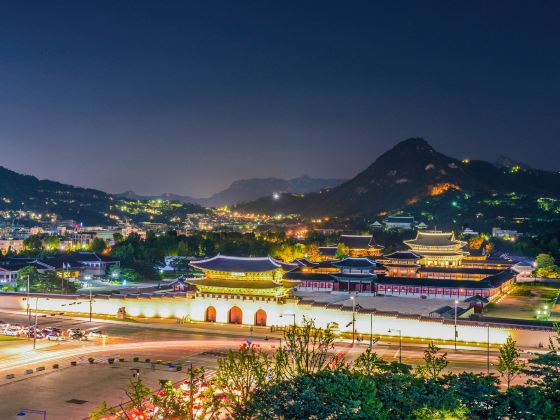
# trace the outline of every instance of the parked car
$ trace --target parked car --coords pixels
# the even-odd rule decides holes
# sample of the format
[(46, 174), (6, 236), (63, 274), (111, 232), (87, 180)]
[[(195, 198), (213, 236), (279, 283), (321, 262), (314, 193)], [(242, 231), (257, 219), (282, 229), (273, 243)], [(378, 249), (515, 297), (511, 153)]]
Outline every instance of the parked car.
[(79, 333), (74, 333), (76, 334), (71, 334), (70, 337), (73, 340), (87, 341), (87, 336)]
[(21, 329), (17, 328), (10, 327), (10, 328), (5, 329), (3, 333), (8, 336), (19, 336), (21, 333)]
[(100, 330), (96, 330), (89, 332), (87, 335), (88, 338), (106, 338), (108, 337), (106, 333)]
[(58, 328), (54, 327), (48, 327), (43, 329), (43, 332), (48, 335), (52, 334), (57, 335), (62, 335), (62, 331)]
[(51, 334), (47, 334), (46, 339), (50, 341), (63, 341), (65, 340), (63, 336), (55, 333), (49, 333)]
[(33, 331), (29, 331), (27, 334), (27, 337), (32, 338), (40, 339), (45, 338), (45, 335), (42, 333), (38, 331), (37, 332)]
[(77, 328), (71, 328), (67, 330), (67, 334), (70, 336), (77, 334), (83, 334), (83, 331), (81, 329)]

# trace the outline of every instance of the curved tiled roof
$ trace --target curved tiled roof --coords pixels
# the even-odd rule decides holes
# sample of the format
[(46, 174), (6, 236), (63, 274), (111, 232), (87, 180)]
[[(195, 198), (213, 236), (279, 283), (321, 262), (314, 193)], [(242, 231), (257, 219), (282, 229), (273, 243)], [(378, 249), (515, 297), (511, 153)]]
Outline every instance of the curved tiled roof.
[(465, 242), (456, 240), (453, 232), (418, 231), (416, 239), (404, 241), (407, 245), (442, 247), (440, 246), (456, 246), (460, 245), (463, 246)]
[(282, 285), (278, 283), (272, 281), (256, 280), (225, 280), (205, 279), (188, 279), (187, 283), (197, 286), (217, 287), (228, 288), (260, 289), (272, 289), (282, 287)]
[(332, 265), (336, 267), (344, 267), (367, 268), (372, 268), (376, 266), (376, 263), (369, 259), (364, 257), (358, 258), (353, 258), (349, 257), (340, 261), (334, 262)]
[(462, 280), (440, 279), (409, 277), (391, 277), (379, 275), (376, 283), (390, 285), (401, 285), (437, 287), (464, 288), (471, 288), (482, 289), (498, 287), (502, 284), (514, 278), (515, 274), (510, 270), (505, 270), (495, 275), (488, 277), (478, 281), (476, 280)]
[(390, 254), (386, 255), (385, 254), (385, 258), (391, 259), (406, 260), (418, 260), (422, 258), (421, 256), (411, 251), (397, 251)]
[(269, 256), (265, 257), (241, 257), (219, 255), (206, 259), (191, 261), (189, 265), (202, 270), (208, 270), (228, 272), (262, 272), (271, 271), (279, 269), (286, 271), (297, 268), (297, 264), (289, 264), (276, 260)]
[(376, 248), (383, 248), (376, 244), (373, 240), (373, 235), (341, 235), (339, 242), (351, 249), (365, 249), (373, 247)]
[(328, 246), (326, 247), (319, 247), (319, 253), (324, 256), (329, 256), (334, 257), (336, 254), (337, 247), (334, 247)]

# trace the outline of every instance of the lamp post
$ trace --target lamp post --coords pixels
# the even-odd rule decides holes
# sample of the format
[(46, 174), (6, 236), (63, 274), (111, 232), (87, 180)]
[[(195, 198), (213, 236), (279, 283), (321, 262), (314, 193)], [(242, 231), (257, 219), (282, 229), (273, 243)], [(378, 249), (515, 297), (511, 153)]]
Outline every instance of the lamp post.
[(290, 313), (286, 314), (280, 314), (280, 318), (283, 318), (285, 316), (292, 316), (293, 318), (293, 325), (295, 329), (296, 325), (296, 315), (293, 313)]
[(194, 401), (193, 396), (194, 390), (193, 392), (194, 382), (194, 375), (193, 366), (192, 362), (186, 362), (189, 363), (189, 394), (190, 414), (190, 418), (192, 419), (194, 418), (193, 413), (193, 409)]
[(355, 339), (355, 300), (356, 302), (355, 296), (351, 296), (350, 298), (352, 301), (352, 345), (354, 345)]
[(35, 316), (35, 322), (33, 334), (33, 348), (35, 351), (36, 347), (36, 339), (37, 333), (38, 315), (38, 297), (36, 297)]
[(46, 420), (47, 411), (43, 410), (26, 409), (22, 408), (21, 408), (19, 412), (17, 414), (18, 417), (26, 416), (28, 414), (38, 414), (43, 416), (43, 420)]
[(373, 344), (373, 333), (372, 335), (373, 327), (373, 312), (370, 312), (370, 344), (369, 346), (371, 351)]
[(28, 322), (28, 327), (30, 327), (31, 323), (31, 312), (29, 300), (30, 300), (30, 275), (27, 275), (27, 304)]
[(90, 289), (89, 306), (89, 321), (91, 324), (92, 320), (92, 302), (93, 304), (92, 295), (92, 290)]
[(394, 331), (399, 333), (399, 363), (402, 363), (402, 330), (398, 329), (389, 329), (388, 332), (391, 333)]
[(454, 302), (454, 344), (455, 352), (457, 349), (457, 306), (459, 302), (460, 301), (456, 300)]
[(487, 373), (490, 374), (490, 326), (489, 324), (485, 325), (487, 326)]

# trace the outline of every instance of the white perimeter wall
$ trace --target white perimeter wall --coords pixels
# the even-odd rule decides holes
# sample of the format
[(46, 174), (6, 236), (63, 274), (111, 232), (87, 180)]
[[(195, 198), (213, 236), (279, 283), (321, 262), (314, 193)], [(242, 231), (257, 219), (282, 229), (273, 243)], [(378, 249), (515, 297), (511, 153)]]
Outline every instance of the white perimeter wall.
[[(216, 322), (221, 323), (228, 323), (228, 311), (235, 306), (241, 309), (243, 316), (243, 325), (254, 325), (255, 314), (260, 308), (266, 312), (268, 326), (281, 326), (293, 324), (293, 316), (289, 315), (280, 318), (280, 314), (296, 314), (296, 323), (300, 323), (304, 316), (315, 319), (317, 327), (326, 327), (327, 323), (336, 322), (341, 332), (352, 332), (352, 311), (308, 305), (298, 305), (295, 300), (280, 304), (270, 300), (237, 296), (228, 298), (200, 296), (170, 298), (117, 298), (105, 299), (95, 298), (93, 304), (93, 314), (116, 315), (119, 308), (125, 307), (128, 315), (135, 316), (166, 318), (178, 318), (189, 317), (194, 321), (204, 321), (207, 307), (212, 306), (216, 309)], [(358, 334), (369, 334), (371, 321), (373, 335), (389, 335), (388, 330), (401, 329), (403, 337), (452, 340), (454, 336), (454, 324), (437, 319), (428, 320), (410, 316), (373, 315), (356, 312), (356, 330)], [(537, 348), (541, 343), (545, 348), (548, 343), (548, 337), (553, 333), (545, 331), (501, 328), (490, 327), (490, 343), (503, 343), (510, 334), (516, 339), (519, 346)], [(38, 300), (32, 295), (30, 305), (33, 310), (37, 300), (39, 310), (62, 312), (72, 312), (89, 313), (89, 298), (57, 297), (39, 297)], [(462, 341), (483, 343), (487, 342), (488, 329), (484, 326), (458, 325), (458, 340)], [(25, 310), (27, 306), (26, 296), (0, 295), (0, 308)], [(398, 336), (398, 332), (393, 332), (392, 335)]]

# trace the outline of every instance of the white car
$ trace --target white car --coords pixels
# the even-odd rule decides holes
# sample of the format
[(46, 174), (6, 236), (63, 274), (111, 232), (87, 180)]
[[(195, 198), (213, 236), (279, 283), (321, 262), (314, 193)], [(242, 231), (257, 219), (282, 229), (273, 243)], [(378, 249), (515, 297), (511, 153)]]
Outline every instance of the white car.
[(54, 341), (63, 341), (66, 339), (61, 335), (53, 334), (49, 334), (46, 336), (47, 340)]
[(11, 336), (18, 336), (21, 334), (21, 330), (18, 328), (9, 328), (5, 330), (4, 331), (4, 335)]
[(98, 330), (94, 330), (96, 331), (92, 331), (87, 334), (88, 338), (107, 338), (107, 334), (102, 331)]
[(70, 336), (77, 334), (83, 334), (83, 331), (81, 329), (77, 328), (71, 328), (67, 330), (67, 334)]

